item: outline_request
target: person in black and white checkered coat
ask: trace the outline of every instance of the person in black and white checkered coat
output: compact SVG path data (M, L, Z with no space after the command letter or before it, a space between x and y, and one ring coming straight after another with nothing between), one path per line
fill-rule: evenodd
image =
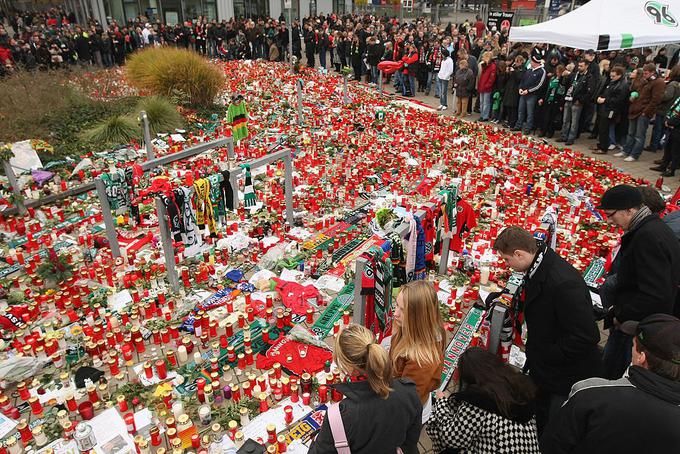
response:
M534 410L535 389L530 379L504 364L494 355L480 348L472 348L463 353L459 361L460 385L461 390L447 398L440 394L434 405L432 415L427 424L426 430L431 439L435 453L454 452L462 454L540 454Z

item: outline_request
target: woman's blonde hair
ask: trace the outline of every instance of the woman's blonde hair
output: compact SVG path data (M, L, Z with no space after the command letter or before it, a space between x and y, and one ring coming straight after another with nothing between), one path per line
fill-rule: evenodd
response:
M334 360L343 372L351 374L357 370L366 374L368 384L375 393L386 399L391 391L390 384L392 376L392 366L385 348L376 343L375 335L366 327L354 324L350 324L340 332L335 341Z
M399 358L416 361L418 365L435 364L440 362L443 342L443 324L436 292L432 283L425 281L412 281L401 287L400 294L403 302L402 319L400 324L394 324L390 353L394 365Z

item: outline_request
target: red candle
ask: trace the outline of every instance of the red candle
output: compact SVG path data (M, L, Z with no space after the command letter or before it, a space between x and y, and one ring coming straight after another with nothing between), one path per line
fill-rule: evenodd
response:
M324 403L327 402L328 398L328 387L325 385L320 385L318 389L319 399L320 403Z
M133 413L125 413L124 418L127 428L128 433L133 434L137 431L136 430L134 415Z
M156 369L159 379L164 380L167 376L167 369L165 361L161 359L160 359L155 362Z
M293 421L293 407L289 405L288 405L284 407L284 411L285 419L286 424L291 424Z
M78 405L78 411L81 416L83 420L88 420L93 418L94 414L94 409L93 404L92 402L88 400L89 401L85 401Z
M145 376L148 380L149 379L153 378L153 370L150 362L147 361L144 365L144 370Z

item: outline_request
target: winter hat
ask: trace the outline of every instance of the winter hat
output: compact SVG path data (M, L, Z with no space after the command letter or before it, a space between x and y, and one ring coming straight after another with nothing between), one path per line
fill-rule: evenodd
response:
M637 336L639 343L656 356L664 360L680 365L680 319L668 314L655 314L645 318L641 322L633 321L626 321L621 326L621 331L632 336Z
M536 63L542 63L542 59L539 55L532 53L531 57L531 61L535 62Z
M75 376L75 382L76 388L80 389L86 386L85 379L90 379L93 383L97 383L101 377L105 375L104 372L92 367L84 366L76 371Z
M639 207L643 202L641 193L633 186L621 184L613 187L607 190L603 195L599 205L595 208L602 210L622 210Z

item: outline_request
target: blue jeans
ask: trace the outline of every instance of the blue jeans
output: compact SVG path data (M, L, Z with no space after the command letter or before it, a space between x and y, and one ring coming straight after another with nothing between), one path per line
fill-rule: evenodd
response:
M404 76L402 72L398 70L395 74L395 79L394 84L395 90L400 91L402 91L403 82L404 80Z
M440 104L443 106L448 106L447 102L448 94L448 85L449 81L437 78L439 91L440 95Z
M416 88L415 75L403 75L402 93L403 97L407 95L407 86L409 90L412 96L415 96L416 92Z
M609 127L609 143L615 145L617 144L616 135L616 127L617 125L612 123Z
M537 94L527 94L520 97L518 109L518 116L515 128L518 129L523 128L525 132L533 130L534 124L534 118L535 108L538 98Z
M603 352L603 377L610 380L615 380L621 378L630 364L632 359L632 353L633 337L626 334L617 329L612 328Z
M320 51L319 55L320 65L321 67L326 68L326 51L324 50L322 51Z
M654 122L651 140L650 147L652 151L656 151L662 148L661 140L663 136L665 131L664 120L658 116L657 116Z
M644 115L640 115L637 119L633 119L629 120L629 126L627 140L622 152L636 159L638 159L642 152L643 151L646 134L650 119Z
M572 102L567 101L564 106L564 110L562 132L562 139L566 141L574 141L578 134L580 117L583 107L582 105L577 105Z
M377 66L371 66L371 82L377 85L378 84L378 80L380 76L380 71Z
M439 91L438 93L439 87L437 73L433 72L428 72L428 77L426 85L426 94L429 95L432 86L434 81L435 92L435 96L439 96Z
M480 101L480 120L488 120L491 114L492 100L492 92L486 93L479 93Z

